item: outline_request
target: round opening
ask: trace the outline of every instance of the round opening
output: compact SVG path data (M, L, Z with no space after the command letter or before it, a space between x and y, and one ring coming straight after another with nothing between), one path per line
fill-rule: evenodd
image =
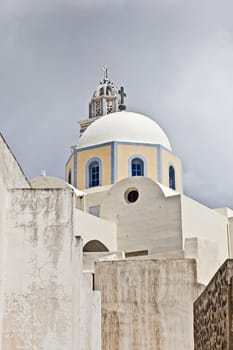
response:
M135 188L130 188L132 189L128 189L125 193L125 198L128 203L132 203L136 202L139 196L139 193L137 189Z

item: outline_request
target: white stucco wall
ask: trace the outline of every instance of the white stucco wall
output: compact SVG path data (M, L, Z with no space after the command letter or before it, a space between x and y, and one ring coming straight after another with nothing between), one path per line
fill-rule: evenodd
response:
M201 279L207 281L213 276L216 271L216 267L218 268L228 257L228 242L227 225L228 221L225 216L183 195L181 196L182 214L182 222L183 244L185 244L185 238L197 238L199 242L200 253L197 252L199 264L206 265L206 276L203 267L202 271L202 275ZM213 254L213 258L216 260L217 264L208 265L208 261L214 260L210 256L203 254L203 249L205 249L207 254ZM218 249L218 255L216 258L216 249L212 249L214 244ZM207 245L209 240L210 250L206 249ZM200 244L202 240L204 244Z
M93 275L90 273L83 273L83 287L81 291L81 313L82 317L81 322L81 335L82 333L81 342L81 350L101 350L101 301L100 303L101 296L99 291L93 291Z
M180 200L180 196L165 197L163 192L160 187L151 179L144 177L132 177L123 180L114 185L108 192L106 196L102 201L100 208L100 216L117 224L117 250L132 251L148 250L149 254L160 253L167 251L176 251L182 249L182 235ZM138 200L133 203L128 203L125 198L125 194L129 188L137 189L139 194Z
M13 190L10 192L9 209L7 217L7 251L6 280L4 298L4 327L3 350L15 349L20 350L53 350L72 349L72 242L73 238L72 219L72 193L68 190Z
M30 186L14 156L1 134L0 135L0 191L1 199L0 222L0 339L2 338L3 301L4 285L5 276L6 254L6 224L7 200L7 188L29 188ZM2 344L0 340L0 349Z
M218 246L216 242L211 241L198 238L186 238L185 241L185 249L184 247L185 258L195 258L197 266L197 281L202 284L207 285L213 276L213 272L215 273L219 267L218 250Z
M57 190L51 189L43 190L19 189L17 190L10 190L8 194L6 258L5 272L6 280L4 293L3 336L2 350L64 350L101 350L101 331L100 293L93 290L92 275L82 275L83 246L81 237L76 236L77 232L73 226L76 222L73 205L75 201L74 195L70 189L61 189Z
M111 222L84 212L76 208L74 212L75 222L75 234L81 236L83 240L83 246L90 241L94 240L98 240L102 243L107 247L109 251L117 251L116 232L116 224L113 222Z
M163 350L190 350L194 348L193 339L193 302L198 295L199 287L196 282L196 265L194 260L184 259L176 260L157 260L106 262L100 262L96 263L95 275L95 288L101 291L102 305L102 350L131 350L135 349L146 350L150 349Z

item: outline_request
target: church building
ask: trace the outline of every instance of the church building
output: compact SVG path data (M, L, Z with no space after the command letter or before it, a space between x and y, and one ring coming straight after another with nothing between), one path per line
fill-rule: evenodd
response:
M109 71L105 66L103 80L95 90L89 104L89 118L80 121L80 137L76 146L72 146L70 156L66 164L66 181L50 176L41 176L28 180L3 137L0 137L0 190L1 196L0 229L0 350L180 350L194 350L193 319L193 302L198 298L217 270L233 253L233 211L228 208L211 209L183 194L181 160L176 155L166 134L155 121L144 115L128 111L125 102L126 94L123 87L119 89L109 80Z

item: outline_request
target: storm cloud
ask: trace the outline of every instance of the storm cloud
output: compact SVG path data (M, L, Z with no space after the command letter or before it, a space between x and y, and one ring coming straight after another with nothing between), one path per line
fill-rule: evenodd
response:
M233 208L233 165L231 156L233 148L233 5L232 1L182 0L139 1L135 0L39 0L35 2L28 0L3 0L0 6L0 112L1 130L28 177L32 178L39 175L41 170L45 168L49 175L64 177L64 166L69 154L70 146L76 144L78 139L78 120L85 119L88 115L88 103L97 84L102 78L102 65L107 64L110 70L110 79L118 86L123 85L127 92L127 109L150 116L164 129L170 139L174 153L181 157L183 165L183 180L185 193L212 207L228 206Z

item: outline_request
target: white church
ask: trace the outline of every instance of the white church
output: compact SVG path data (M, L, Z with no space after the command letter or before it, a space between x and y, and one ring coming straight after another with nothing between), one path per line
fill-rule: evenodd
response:
M157 123L144 115L126 111L124 88L118 89L109 79L108 69L105 68L103 81L98 85L89 104L89 117L80 122L80 137L76 146L72 147L70 156L66 164L66 180L44 176L28 180L3 137L0 135L0 191L1 195L0 234L0 350L192 350L194 346L193 325L193 303L225 260L232 257L233 241L233 210L226 208L211 209L188 197L182 192L182 165L171 146L169 139Z

